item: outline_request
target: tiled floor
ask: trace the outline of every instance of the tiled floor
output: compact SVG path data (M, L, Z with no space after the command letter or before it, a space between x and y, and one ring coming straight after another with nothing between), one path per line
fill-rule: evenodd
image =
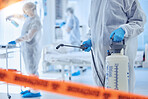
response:
M148 68L142 69L144 68L137 68L139 69L135 69L136 79L135 92L136 94L147 95L148 97L148 76L147 78L148 74Z

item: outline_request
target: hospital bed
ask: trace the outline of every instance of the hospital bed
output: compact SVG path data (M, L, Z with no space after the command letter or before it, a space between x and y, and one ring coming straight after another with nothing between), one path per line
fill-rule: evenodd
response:
M50 45L44 48L43 51L43 72L46 72L48 69L49 65L52 66L61 66L62 68L61 67L62 80L65 80L65 76L64 76L66 72L65 71L65 66L68 66L69 80L71 80L71 72L72 66L77 67L75 66L86 67L90 67L91 65L91 53L81 52L83 51L79 51L75 52L71 50L74 50L70 48L64 48L64 47L59 50L57 50L55 49L58 44L52 44L54 45Z

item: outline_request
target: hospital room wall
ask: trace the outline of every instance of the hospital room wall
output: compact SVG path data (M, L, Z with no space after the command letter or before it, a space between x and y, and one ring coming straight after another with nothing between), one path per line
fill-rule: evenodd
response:
M22 4L24 3L20 2L15 4L14 4L8 7L1 10L0 11L0 44L7 44L9 41L14 40L15 40L15 38L19 37L19 36L21 32L22 22L18 20L16 20L17 24L18 22L20 26L17 28L8 21L6 21L6 17L17 13L21 14L22 12L21 7L22 9ZM18 9L19 8L21 9Z
M1 23L2 21L2 16L0 11L0 44L2 44L1 40L2 42L3 40L3 36L2 27L1 29L2 25Z
M77 15L80 21L80 24L83 25L88 25L88 21L89 17L90 9L91 0L77 0L78 3L77 3L75 11L76 13L76 17Z
M54 42L55 40L55 0L48 0L46 1L47 5L47 15L44 16L43 23L43 36L42 43L43 47L48 45Z
M88 33L88 21L89 17L90 9L91 0L69 0L69 6L70 6L74 7L75 11L75 15L78 17L80 24L81 25L87 27L85 29L87 30L84 32ZM76 2L75 5L71 6L73 5L70 5L70 2L74 2L75 1Z

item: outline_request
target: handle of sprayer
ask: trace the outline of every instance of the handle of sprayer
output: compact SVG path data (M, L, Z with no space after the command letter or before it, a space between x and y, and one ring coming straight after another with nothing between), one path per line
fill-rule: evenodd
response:
M125 39L124 39L120 42L119 43L121 43L122 42L124 46L125 44ZM111 37L110 41L112 45L113 43L114 42L112 38ZM115 42L117 43L119 42Z
M88 48L86 47L85 46L84 44L80 46L80 47L83 51Z
M116 43L123 43L124 46L125 44L125 39L124 39L120 42L114 42ZM114 41L113 40L111 37L110 41L110 45L113 45ZM125 55L125 48L123 48L123 55Z

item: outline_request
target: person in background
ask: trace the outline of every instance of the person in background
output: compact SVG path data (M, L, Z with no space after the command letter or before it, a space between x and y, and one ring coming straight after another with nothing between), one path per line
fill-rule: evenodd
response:
M129 59L129 92L133 92L134 91L135 81L134 67L133 65L137 50L138 43L137 40L138 35L143 32L144 28L144 24L146 23L146 17L140 5L138 0L92 0L91 3L91 8L89 24L90 27L91 37L88 41L83 42L83 44L88 48L84 51L88 52L90 51L92 46L95 59L97 69L96 71L93 67L94 73L94 78L98 86L102 86L105 87L105 79L106 75L105 64L105 60L107 56L107 50L109 50L110 40L111 39L115 42L121 42L124 38L125 40L126 47L125 52ZM98 76L97 74L98 71Z
M24 61L27 73L30 75L32 75L39 76L38 71L38 66L41 54L40 40L42 35L41 29L42 27L39 16L37 15L36 6L34 3L28 2L23 7L23 9L24 15L14 15L7 17L7 19L12 18L25 19L25 21L22 29L21 36L14 41L9 42L8 44L12 44L14 45L18 43L21 43L21 47ZM28 98L39 97L41 96L40 92L39 92L35 90L29 89L31 90L22 91L21 93L23 98Z
M72 45L75 45L80 46L81 42L80 37L79 22L78 18L74 15L74 10L71 8L67 8L66 12L67 14L66 22L61 23L60 27L62 28L63 32L63 39L68 43Z
M80 46L81 42L80 37L79 22L78 18L74 15L74 11L73 8L67 8L66 13L67 14L66 18L66 22L62 22L60 25L61 29L62 27L63 33L63 40L67 42L69 44L77 46ZM74 70L74 74L73 72L72 76L76 76L80 75L80 71L75 68ZM78 48L74 48L74 51L79 51L79 49Z

